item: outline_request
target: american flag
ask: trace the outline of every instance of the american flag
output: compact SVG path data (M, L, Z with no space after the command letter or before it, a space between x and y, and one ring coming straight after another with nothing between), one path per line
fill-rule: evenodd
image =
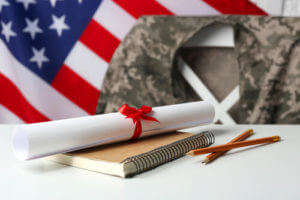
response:
M252 3L246 0L188 0L182 1L176 0L65 0L0 0L0 115L0 123L29 123L68 118L94 114L100 92L101 85L110 61L115 50L140 15L208 15L231 14L246 14L267 15L264 11Z

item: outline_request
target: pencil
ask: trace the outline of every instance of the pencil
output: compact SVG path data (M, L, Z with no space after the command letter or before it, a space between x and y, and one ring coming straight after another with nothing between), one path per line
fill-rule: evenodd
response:
M226 144L234 143L240 141L242 141L246 139L253 134L253 129L249 129L233 139L229 142ZM207 156L206 157L202 162L202 163L206 164L216 159L228 151L221 151L219 152L214 152L212 153Z
M217 146L204 148L198 149L191 151L191 154L194 155L199 155L207 153L215 152L226 151L235 148L243 147L247 146L260 144L267 143L271 143L276 142L280 140L280 137L278 136L270 136L272 137L267 137L263 138L250 140L237 142L229 144L219 145Z

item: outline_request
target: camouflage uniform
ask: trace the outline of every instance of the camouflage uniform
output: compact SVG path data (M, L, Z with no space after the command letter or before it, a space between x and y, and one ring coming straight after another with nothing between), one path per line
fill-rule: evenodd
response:
M266 17L244 17L243 22L244 28L240 30L245 34L237 34L237 41L236 46L240 71L240 108L239 123L300 123L300 60L298 56L300 51L299 38L300 40L300 18Z
M238 117L238 123L299 123L300 119L297 115L300 111L300 93L297 89L300 85L300 61L296 56L300 49L299 43L300 35L300 19L290 18L255 16L233 16L199 17L147 16L146 16L140 18L115 52L110 64L103 86L96 113L111 112L116 111L120 105L125 103L138 107L142 105L157 106L199 100L199 98L181 76L176 66L177 61L176 57L180 51L183 44L199 31L211 25L220 23L232 25L235 31L235 50L240 76L240 99Z

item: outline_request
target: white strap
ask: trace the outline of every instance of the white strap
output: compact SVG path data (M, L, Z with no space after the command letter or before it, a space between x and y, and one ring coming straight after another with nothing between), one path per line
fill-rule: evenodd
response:
M206 101L210 102L214 105L216 113L214 121L215 122L219 120L224 124L230 124L228 125L236 124L236 123L228 113L229 109L239 100L239 86L237 86L231 91L227 97L223 99L221 103L219 103L217 99L215 97L205 85L201 80L188 65L184 62L180 56L179 57L179 70L182 74L185 79L193 89L199 96L202 99Z

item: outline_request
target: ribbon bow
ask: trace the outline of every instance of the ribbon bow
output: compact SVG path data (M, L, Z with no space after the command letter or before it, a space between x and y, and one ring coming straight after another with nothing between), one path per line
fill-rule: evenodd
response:
M152 111L152 107L146 106L144 105L137 109L133 107L129 107L126 103L119 108L119 112L124 115L127 117L125 118L131 118L133 122L135 125L134 133L131 139L135 139L139 137L141 135L142 131L141 119L146 120L159 122L158 120L153 117L152 117L145 115L149 113Z

